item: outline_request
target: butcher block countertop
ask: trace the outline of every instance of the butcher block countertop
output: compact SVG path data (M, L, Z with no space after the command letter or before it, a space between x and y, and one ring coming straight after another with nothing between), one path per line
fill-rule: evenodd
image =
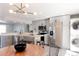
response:
M43 48L40 46L32 44L27 44L27 46L25 50L26 51L20 52L16 52L15 48L13 47L15 46L9 46L2 48L0 48L0 56L44 56L45 54L45 52L44 48Z

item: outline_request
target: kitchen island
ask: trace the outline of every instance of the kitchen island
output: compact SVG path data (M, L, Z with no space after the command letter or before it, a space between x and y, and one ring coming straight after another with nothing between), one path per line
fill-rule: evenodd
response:
M34 38L33 33L24 32L22 33L6 33L0 34L0 48L6 47L7 46L15 44L15 42L18 38L19 35L20 37L20 39L31 40L27 37L29 37L33 38L33 36ZM27 38L22 38L25 36Z
M33 41L35 45L37 42L38 41L42 40L40 39L41 37L42 36L46 37L45 38L45 44L48 44L48 37L47 39L48 35L49 34L44 35L39 35L35 33L24 32L22 33L8 33L0 34L0 46L1 48L11 45L15 44L15 42L18 38L19 35L21 40L22 39L23 39L27 41Z

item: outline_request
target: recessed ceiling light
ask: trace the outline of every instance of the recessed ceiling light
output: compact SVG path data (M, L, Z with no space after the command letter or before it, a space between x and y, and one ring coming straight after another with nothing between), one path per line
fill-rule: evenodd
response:
M9 13L13 13L13 10L9 10Z
M32 14L37 15L37 13L35 12Z

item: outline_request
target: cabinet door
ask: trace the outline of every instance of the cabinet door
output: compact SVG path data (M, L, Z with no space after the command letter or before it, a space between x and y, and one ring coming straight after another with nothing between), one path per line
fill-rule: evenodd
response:
M1 47L5 47L11 45L12 45L12 37L10 36L1 36Z
M1 35L0 37L0 49L1 47Z
M62 23L60 19L61 18L57 18L55 24L55 29L56 35L55 44L59 47L61 47L62 41Z

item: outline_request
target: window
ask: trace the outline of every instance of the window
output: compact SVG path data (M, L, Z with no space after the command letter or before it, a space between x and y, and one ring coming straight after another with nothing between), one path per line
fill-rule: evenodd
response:
M0 35L2 33L6 33L6 25L0 25Z

